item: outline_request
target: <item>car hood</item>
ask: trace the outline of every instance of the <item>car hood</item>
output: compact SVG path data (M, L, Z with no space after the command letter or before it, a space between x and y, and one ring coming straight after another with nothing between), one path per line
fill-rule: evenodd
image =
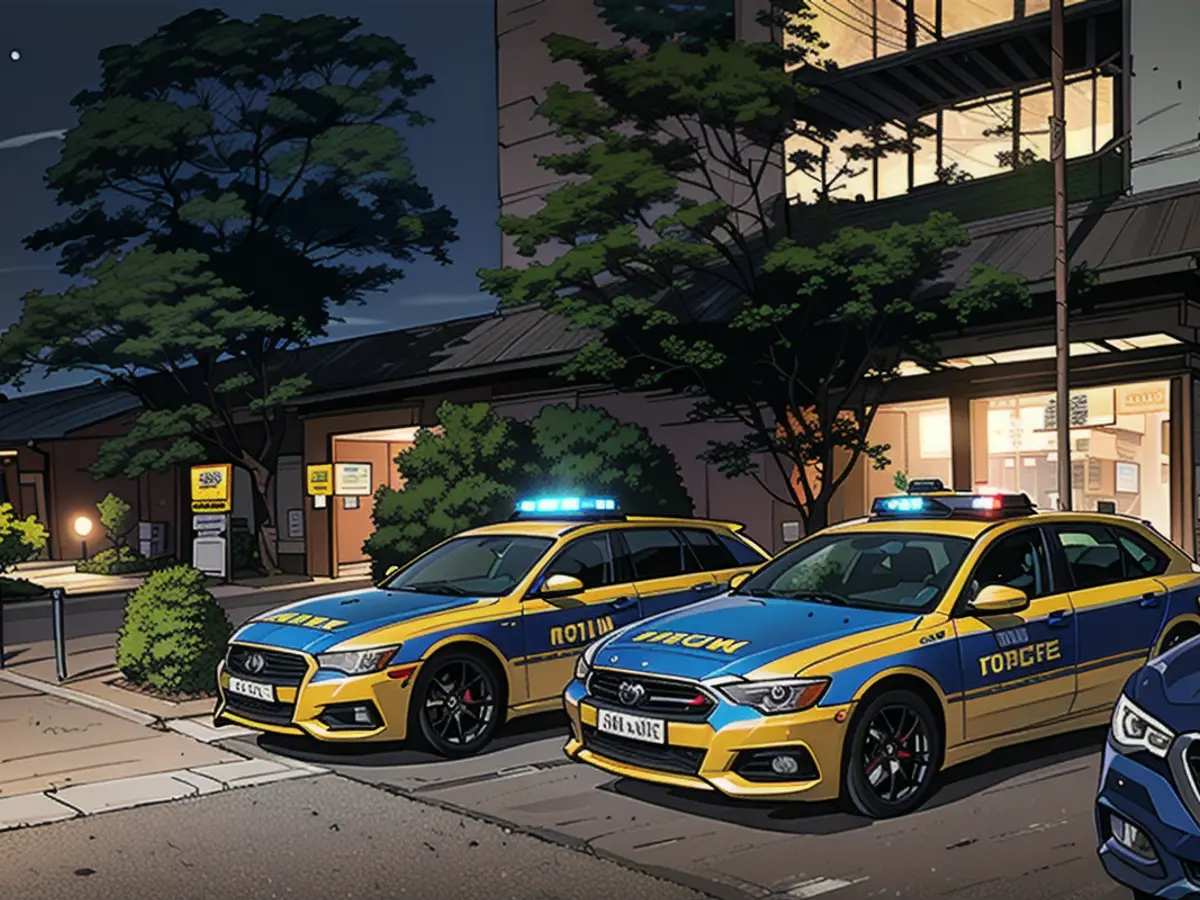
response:
M856 609L799 600L757 598L734 594L726 594L642 621L611 636L597 648L594 665L695 679L732 675L744 676L775 660L839 639L920 618L915 613Z
M255 617L234 634L233 640L311 653L321 653L345 641L387 627L474 605L492 605L497 600L374 588L328 595L309 599L271 610Z

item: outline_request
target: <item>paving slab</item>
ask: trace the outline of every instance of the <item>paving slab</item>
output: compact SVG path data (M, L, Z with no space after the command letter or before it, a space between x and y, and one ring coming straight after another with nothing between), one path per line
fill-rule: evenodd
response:
M170 719L164 723L168 729L205 743L214 743L219 741L252 736L256 734L253 730L231 725L216 727L201 719L193 718Z
M296 769L285 763L259 759L243 759L209 766L191 767L191 771L220 783L226 787L230 788L245 784L263 783L263 779L277 779L281 776L296 777L292 772L306 772L306 770Z
M31 825L55 822L73 818L79 815L78 811L42 793L34 793L18 796L0 798L0 831L23 827Z
M53 799L66 804L86 815L162 802L200 795L201 791L198 785L179 778L173 773L167 772L71 787L54 792ZM220 790L220 785L214 782L214 788Z

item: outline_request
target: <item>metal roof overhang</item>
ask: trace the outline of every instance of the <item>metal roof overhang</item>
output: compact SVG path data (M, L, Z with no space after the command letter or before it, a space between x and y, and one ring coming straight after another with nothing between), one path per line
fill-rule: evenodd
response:
M1050 13L1043 13L1023 19L1001 24L831 72L805 71L797 75L820 92L805 104L812 122L843 130L855 130L886 121L910 122L957 104L1011 90L1042 84L1050 81ZM1065 9L1065 68L1068 75L1106 64L1119 64L1122 46L1122 0L1090 0Z

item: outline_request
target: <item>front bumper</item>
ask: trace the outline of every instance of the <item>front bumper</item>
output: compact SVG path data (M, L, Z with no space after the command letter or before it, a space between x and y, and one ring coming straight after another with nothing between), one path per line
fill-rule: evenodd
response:
M229 691L230 674L224 662L218 665L218 703L214 712L214 723L230 723L267 733L308 736L322 741L343 743L400 741L406 738L410 700L420 665L411 663L395 666L380 672L354 676L318 671L313 657L289 651L306 659L307 671L299 683L274 685L275 702L246 698ZM366 709L370 724L354 721L357 709ZM252 676L239 676L252 681Z
M1165 761L1126 756L1106 744L1095 811L1100 860L1111 878L1129 888L1163 898L1196 897L1200 892L1200 827L1184 805ZM1117 816L1139 829L1152 843L1155 859L1143 859L1119 843L1113 836L1112 816Z
M570 720L571 736L563 750L568 757L616 775L676 787L715 791L740 799L825 801L839 797L843 746L853 704L815 708L788 715L763 715L750 708L720 702L705 722L666 721L666 745L596 739L599 703L588 696L585 686L576 679L567 687L563 701ZM763 776L761 769L749 778L743 764L752 754L779 750L811 762L811 766L803 765L795 780L786 780L784 776Z

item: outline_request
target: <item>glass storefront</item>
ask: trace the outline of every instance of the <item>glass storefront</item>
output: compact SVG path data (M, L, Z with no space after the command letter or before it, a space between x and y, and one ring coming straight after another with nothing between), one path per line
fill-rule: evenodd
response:
M1170 384L1166 380L1071 391L1069 414L1071 426L1072 504L1075 510L1110 509L1149 520L1162 534L1172 534L1170 491ZM1057 460L1057 411L1053 392L972 400L972 476L976 490L1025 491L1040 508L1053 509L1058 507Z

